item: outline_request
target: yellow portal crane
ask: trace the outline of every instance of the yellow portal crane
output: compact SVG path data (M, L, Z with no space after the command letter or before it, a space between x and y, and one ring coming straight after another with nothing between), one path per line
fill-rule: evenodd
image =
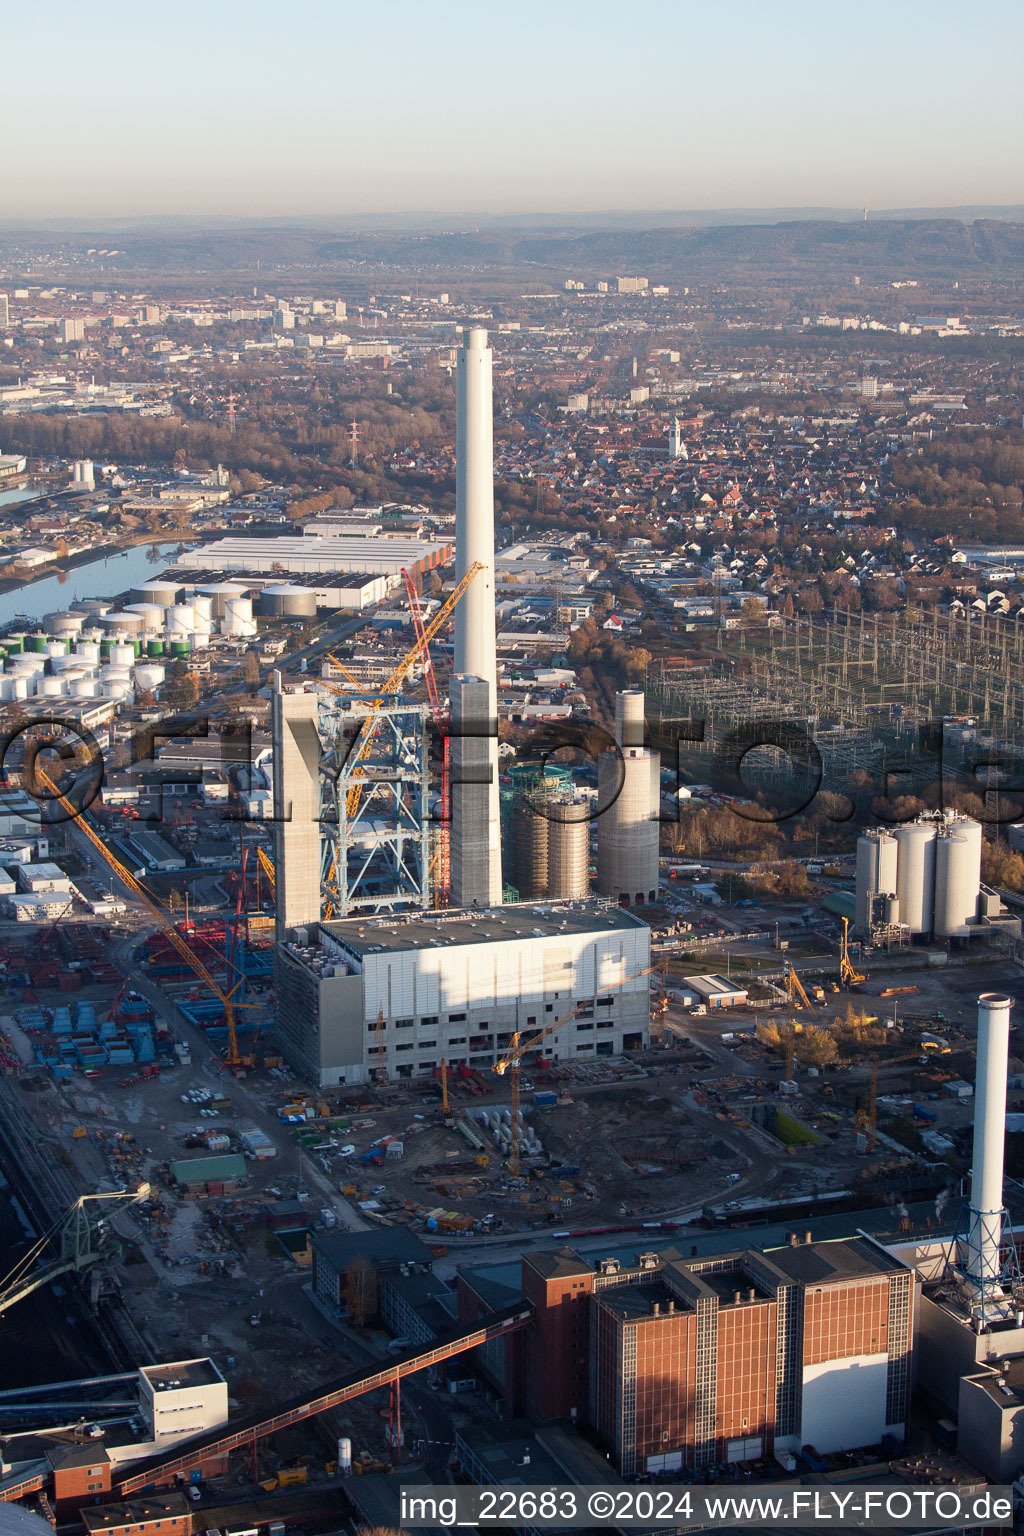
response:
M175 924L133 874L119 861L89 824L84 813L74 806L61 791L37 758L33 766L34 775L53 795L56 801L82 831L113 872L147 910L164 931L169 941L200 981L214 993L224 1007L229 1042L226 1062L232 1068L252 1064L252 1058L244 1058L239 1054L235 1014L236 1007L249 1005L233 1003L231 992L226 992L178 930Z
M840 951L840 979L842 984L851 990L858 987L866 980L865 976L854 969L849 954L849 920L844 916L842 920L843 930Z
M804 1007L810 1010L811 1006L808 996L794 968L789 964L787 976L787 988L791 1006Z
M518 1177L520 1164L521 1127L520 1118L520 1090L521 1064L523 1057L538 1047L548 1037L580 1014L591 1003L584 1001L568 1013L554 1020L527 1040L523 1040L519 1031L514 1032L508 1048L492 1069L498 1075L508 1077L510 1097L510 1126L511 1136L509 1166L513 1178ZM624 979L607 989L614 990L629 982L651 974L657 967L649 967Z

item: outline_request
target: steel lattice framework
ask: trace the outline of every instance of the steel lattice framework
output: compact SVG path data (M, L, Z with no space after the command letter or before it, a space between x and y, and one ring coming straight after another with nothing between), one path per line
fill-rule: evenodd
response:
M397 697L389 701L333 700L321 709L319 727L322 744L323 883L329 894L334 916L343 917L361 911L378 913L430 907L429 734L430 707Z

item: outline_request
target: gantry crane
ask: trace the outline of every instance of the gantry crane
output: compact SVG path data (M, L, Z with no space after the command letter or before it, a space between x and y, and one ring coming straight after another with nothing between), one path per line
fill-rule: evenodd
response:
M554 1020L527 1040L522 1040L519 1030L514 1033L508 1048L492 1069L496 1074L508 1077L510 1096L510 1127L511 1135L509 1165L512 1178L518 1177L520 1164L521 1123L520 1118L520 1092L521 1064L524 1057L539 1046L547 1038L591 1005L589 1001L584 1001L568 1013ZM616 990L629 982L651 974L657 968L653 966L624 978L606 990Z
M42 1286L68 1272L82 1273L100 1265L113 1263L121 1258L124 1248L110 1225L110 1217L116 1212L148 1197L152 1187L144 1182L135 1191L125 1190L81 1196L31 1248L0 1283L0 1315ZM40 1264L45 1248L59 1241L58 1253L51 1259Z
M865 976L854 969L849 954L849 919L844 916L841 921L843 929L840 948L840 980L843 985L852 990L860 986L866 980Z
M175 924L133 874L120 862L90 825L84 812L75 807L61 791L37 758L34 764L34 773L87 838L117 877L143 905L165 933L169 941L200 981L212 991L224 1007L229 1042L226 1060L229 1067L235 1068L252 1064L252 1058L244 1058L239 1054L235 1016L236 1008L244 1005L234 1003L231 992L221 987L204 963L181 934Z

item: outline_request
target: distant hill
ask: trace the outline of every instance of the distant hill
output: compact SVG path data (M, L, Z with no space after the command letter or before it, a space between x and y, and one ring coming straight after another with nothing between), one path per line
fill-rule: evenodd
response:
M117 245L118 255L94 258L110 278L117 270L168 274L278 271L300 268L323 275L371 269L533 275L553 282L570 275L589 278L633 272L673 284L712 280L745 281L826 281L859 273L869 279L990 277L1014 281L1024 277L1024 220L932 218L848 220L800 218L773 223L555 230L518 228L409 232L386 231L340 232L317 226L205 224L195 221L153 221L112 232L110 228L75 231L12 229L0 232L0 259L10 266L62 251L81 264L87 250Z

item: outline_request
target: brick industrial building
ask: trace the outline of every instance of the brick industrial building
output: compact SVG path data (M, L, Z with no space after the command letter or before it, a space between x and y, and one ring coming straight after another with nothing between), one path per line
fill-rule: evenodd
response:
M868 1237L816 1243L794 1237L785 1247L687 1259L673 1249L638 1255L631 1266L612 1259L592 1264L569 1249L523 1256L522 1293L534 1304L536 1324L523 1335L491 1346L478 1366L516 1411L543 1419L573 1417L591 1423L623 1475L742 1461L813 1445L823 1454L878 1443L885 1434L901 1440L908 1415L914 1274ZM481 1272L460 1275L459 1313L467 1322L504 1303Z

